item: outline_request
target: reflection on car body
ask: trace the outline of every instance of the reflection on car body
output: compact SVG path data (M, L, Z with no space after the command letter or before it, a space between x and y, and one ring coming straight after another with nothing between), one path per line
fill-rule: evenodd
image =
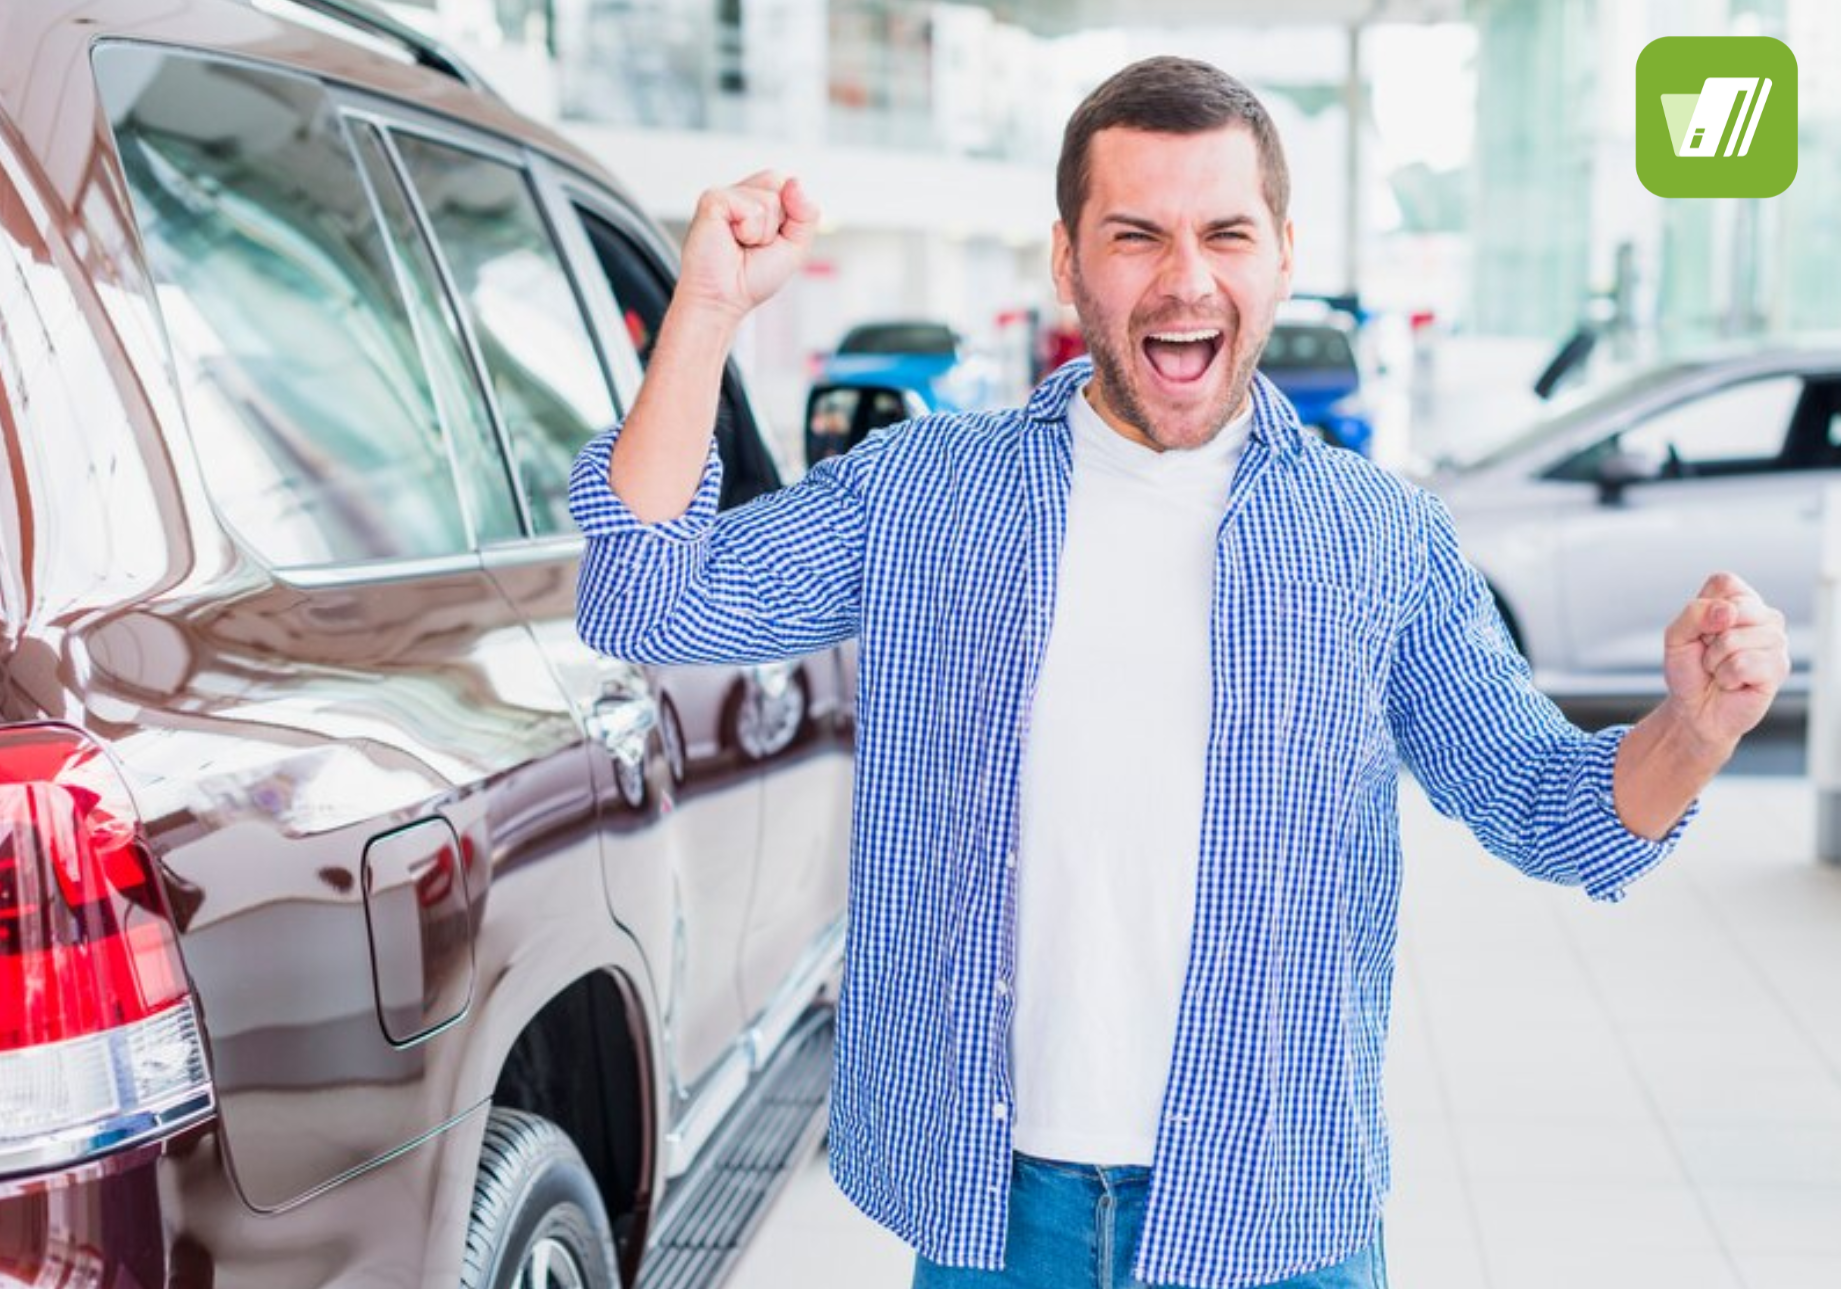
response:
M470 1285L527 1273L548 1176L590 1220L560 1246L590 1284L633 1281L666 1195L694 1190L714 1125L744 1108L839 957L851 766L851 651L829 650L778 670L649 668L594 655L575 635L576 536L565 497L575 450L633 400L647 359L625 318L655 319L669 297L673 257L659 232L588 158L450 70L443 54L381 19L350 40L316 6L313 26L233 0L76 0L9 9L0 70L0 438L13 465L0 488L0 1030L0 1281L37 1284ZM719 433L731 507L777 489L781 474L739 377L729 373ZM535 1214L481 1201L480 1178L539 1197Z

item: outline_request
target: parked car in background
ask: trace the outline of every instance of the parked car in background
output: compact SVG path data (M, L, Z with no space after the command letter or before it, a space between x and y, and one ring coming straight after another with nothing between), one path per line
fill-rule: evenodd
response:
M830 1042L825 990L842 954L855 652L840 648L771 667L647 668L593 654L576 636L573 602L581 542L566 511L567 480L578 447L633 403L675 263L658 229L587 155L511 111L438 46L349 0L68 0L6 6L0 21L0 449L0 932L0 1284L43 1286L690 1286L717 1278L785 1172L821 1131ZM732 368L720 404L725 508L778 488L779 469Z
M1374 430L1371 415L1363 399L1363 372L1357 355L1356 328L1352 316L1338 309L1317 306L1302 317L1282 314L1274 325L1258 368L1292 401L1302 425L1316 431L1326 442L1367 456L1371 454Z
M1602 389L1570 396L1556 414L1468 462L1448 462L1428 481L1452 510L1466 553L1489 581L1509 630L1530 660L1540 686L1561 697L1646 696L1662 693L1661 632L1709 573L1726 568L1741 575L1787 615L1793 670L1784 692L1806 695L1815 643L1815 600L1825 491L1841 481L1841 345L1730 351L1654 367Z
M932 411L966 411L989 407L1000 391L997 362L968 343L956 330L942 323L925 321L872 322L851 328L822 366L817 383L892 387L913 391Z
M848 450L875 428L929 412L975 410L991 406L1001 397L1001 365L990 355L977 350L949 325L927 321L893 321L862 324L847 331L834 353L825 357L807 397L805 424L807 465Z

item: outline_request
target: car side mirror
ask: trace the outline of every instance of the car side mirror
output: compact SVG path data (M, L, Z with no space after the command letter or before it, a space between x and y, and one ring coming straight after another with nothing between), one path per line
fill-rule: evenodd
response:
M1600 504L1609 506L1620 504L1627 488L1633 484L1652 481L1661 475L1661 463L1651 457L1621 449L1607 454L1598 461L1594 474L1594 481L1598 488Z

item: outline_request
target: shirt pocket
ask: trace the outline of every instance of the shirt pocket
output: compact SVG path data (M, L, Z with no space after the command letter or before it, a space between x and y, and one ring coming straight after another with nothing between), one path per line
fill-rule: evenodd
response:
M1284 581L1269 586L1265 596L1272 651L1271 698L1284 744L1322 766L1324 757L1351 774L1379 750L1385 738L1385 696L1395 616L1393 607L1370 591L1342 584L1312 581Z

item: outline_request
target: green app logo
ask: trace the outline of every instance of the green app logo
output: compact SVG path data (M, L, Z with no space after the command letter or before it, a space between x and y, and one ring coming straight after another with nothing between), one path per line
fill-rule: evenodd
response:
M1771 37L1666 37L1650 42L1639 55L1636 70L1636 158L1638 178L1650 192L1663 197L1773 197L1788 189L1797 172L1797 61L1787 45Z

